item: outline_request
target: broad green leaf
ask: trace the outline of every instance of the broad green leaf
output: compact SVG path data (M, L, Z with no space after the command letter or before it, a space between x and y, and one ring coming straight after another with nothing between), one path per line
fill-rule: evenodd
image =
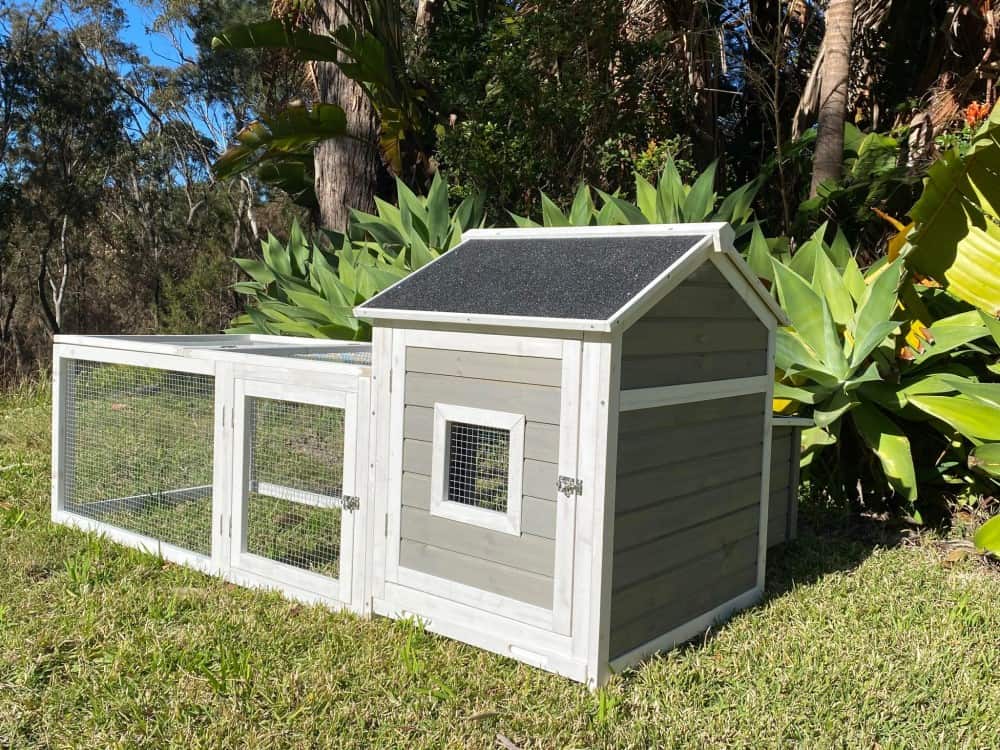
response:
M814 408L812 416L817 427L828 428L845 414L859 405L859 401L843 391L837 391L824 403Z
M297 219L293 219L292 225L287 246L290 258L294 264L295 274L300 276L305 275L309 260L310 252L309 244L302 231Z
M983 524L977 531L974 537L974 543L978 549L987 551L995 555L1000 556L1000 516L995 516Z
M777 399L788 399L803 403L812 405L817 403L828 397L832 391L832 388L820 385L803 386L799 387L779 382L774 383L773 397Z
M867 287L863 276L855 260L852 256L847 262L844 268L843 275L843 280L846 287L856 303L860 302L863 298Z
M448 191L447 183L442 179L440 172L436 172L426 199L429 237L431 247L441 250L446 249L451 227L451 218L449 214Z
M1000 320L990 316L980 311L981 320L988 330L995 343L1000 346Z
M337 62L339 46L331 36L314 34L293 25L275 19L251 24L231 26L212 39L211 46L213 50L225 48L238 49L288 49L296 52L300 60L309 61Z
M570 226L570 222L555 203L543 192L541 196L543 223L545 227L566 227Z
M673 159L668 157L658 182L657 189L660 221L664 223L676 223L682 221L681 207L685 199L684 186Z
M788 265L794 271L811 282L816 264L816 255L825 254L824 243L824 237L828 223L824 222L813 234L810 238L797 249Z
M682 208L683 219L688 222L705 220L711 213L714 207L716 195L714 191L714 186L717 162L713 162L698 177L685 198Z
M910 444L905 434L892 420L876 407L862 403L853 410L851 415L857 431L879 459L886 477L895 490L911 502L917 499L918 491Z
M919 273L937 280L952 294L994 317L1000 317L1000 275L995 270L1000 267L1000 126L1000 107L995 106L989 118L975 135L964 157L955 148L945 153L929 168L922 195L909 214L916 224L909 237L912 248L906 257L907 264Z
M263 117L247 126L236 135L237 144L226 150L213 165L213 170L219 178L230 177L269 162L280 162L290 158L294 161L301 161L320 141L346 135L346 115L340 107L331 104L317 103L311 108L301 105L293 105L272 116Z
M841 326L847 327L853 318L855 311L855 307L850 294L840 274L826 253L816 253L815 258L815 265L812 284L815 291L825 297L834 321Z
M530 218L508 212L517 227L526 228L537 228L542 226Z
M817 294L804 278L779 262L774 262L775 280L783 308L796 331L817 355L827 371L841 379L846 378L848 372L841 341L837 335L834 324L825 300Z
M974 468L984 472L996 478L1000 479L1000 443L988 443L975 446L969 454L968 463L970 468Z
M598 193L606 205L611 204L621 215L625 224L644 224L648 223L647 219L639 209L633 204L615 195L609 194L597 189Z
M233 258L234 262L255 281L265 286L271 283L275 280L275 274L263 263L254 259Z
M917 354L914 360L914 364L921 364L933 358L954 350L959 347L990 335L989 329L984 325L978 312L974 310L964 312L934 321L928 329L934 340L925 344L924 352Z
M864 336L856 340L851 353L850 365L852 369L859 367L870 354L885 341L888 336L897 331L900 325L899 321L889 320L877 324L873 327L866 330Z
M637 200L637 206L650 223L658 223L662 220L658 212L658 198L656 188L640 174L637 171L634 175Z
M569 214L569 223L574 226L588 226L595 210L590 190L586 183L581 183L576 192Z
M760 227L755 225L752 231L751 239L747 255L747 263L758 277L773 282L774 278L774 273L772 265L772 256L766 240Z
M289 254L286 249L273 235L269 233L267 239L261 243L265 262L276 275L283 275L290 276L292 272Z
M941 396L935 395L915 395L908 397L908 402L927 414L946 423L967 438L992 441L1000 441L1000 420L997 408L976 398L964 395Z
M845 235L842 230L838 227L833 241L829 246L828 253L831 260L835 265L837 269L843 271L851 260L853 260L853 255L851 247Z
M752 203L764 181L760 176L744 184L725 197L715 215L714 220L727 222L735 227L748 222L753 214Z
M852 362L855 366L866 357L884 338L886 321L890 321L898 303L898 288L901 270L901 261L897 261L867 285L857 309L854 320L849 327L856 340Z
M979 400L995 408L995 418L1000 422L1000 383L984 383L965 378L954 376L943 376L941 380L963 394Z
M776 331L775 346L775 357L776 367L787 373L795 372L804 368L814 371L825 371L825 366L819 359L817 353L810 348L796 331L788 328L781 328ZM826 373L826 378L822 381L824 385L835 385L840 382L834 375Z

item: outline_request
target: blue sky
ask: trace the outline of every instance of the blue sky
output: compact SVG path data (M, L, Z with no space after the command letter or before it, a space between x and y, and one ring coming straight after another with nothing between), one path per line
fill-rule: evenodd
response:
M156 9L132 2L122 1L122 7L128 17L128 25L122 36L124 40L135 45L143 55L149 58L150 63L155 65L174 66L180 62L170 39L165 35L151 30L156 14ZM184 39L184 50L186 55L194 56L194 49L189 40Z

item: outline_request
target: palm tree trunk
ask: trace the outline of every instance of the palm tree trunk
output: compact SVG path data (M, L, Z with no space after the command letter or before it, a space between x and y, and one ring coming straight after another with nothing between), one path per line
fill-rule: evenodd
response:
M815 196L821 183L828 180L839 180L842 173L844 139L852 33L853 0L830 0L826 14L826 27L823 45L825 56L818 120L818 126L810 196Z
M315 149L315 190L319 205L319 218L323 227L340 231L346 230L351 208L371 212L374 208L374 198L387 175L378 149L379 123L371 104L359 86L348 78L332 63L314 63L316 81L320 100L340 106L346 114L348 134L354 137L332 139L322 143ZM320 0L314 28L316 33L329 33L345 23L347 19L335 0ZM354 11L363 11L363 3L355 1L346 3Z

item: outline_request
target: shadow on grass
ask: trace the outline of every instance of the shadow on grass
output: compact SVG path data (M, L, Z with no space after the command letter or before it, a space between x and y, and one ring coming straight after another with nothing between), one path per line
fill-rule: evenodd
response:
M797 586L811 584L832 573L850 571L862 564L875 549L895 547L906 543L912 538L910 528L905 522L894 518L886 520L860 516L846 510L839 512L830 509L805 506L800 509L798 539L768 549L767 570L763 603L782 595Z

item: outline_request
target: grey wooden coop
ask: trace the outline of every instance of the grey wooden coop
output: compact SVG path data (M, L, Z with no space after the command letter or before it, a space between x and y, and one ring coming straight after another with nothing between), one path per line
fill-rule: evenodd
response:
M761 597L768 537L778 542L794 533L795 437L779 437L772 461L773 336L784 315L732 247L732 231L725 223L469 231L459 246L355 309L374 326L372 345L267 336L147 337L57 336L54 357L53 517L243 584L274 588L301 599L392 617L417 617L431 630L595 686L647 655L689 639ZM782 478L771 492L771 470Z

